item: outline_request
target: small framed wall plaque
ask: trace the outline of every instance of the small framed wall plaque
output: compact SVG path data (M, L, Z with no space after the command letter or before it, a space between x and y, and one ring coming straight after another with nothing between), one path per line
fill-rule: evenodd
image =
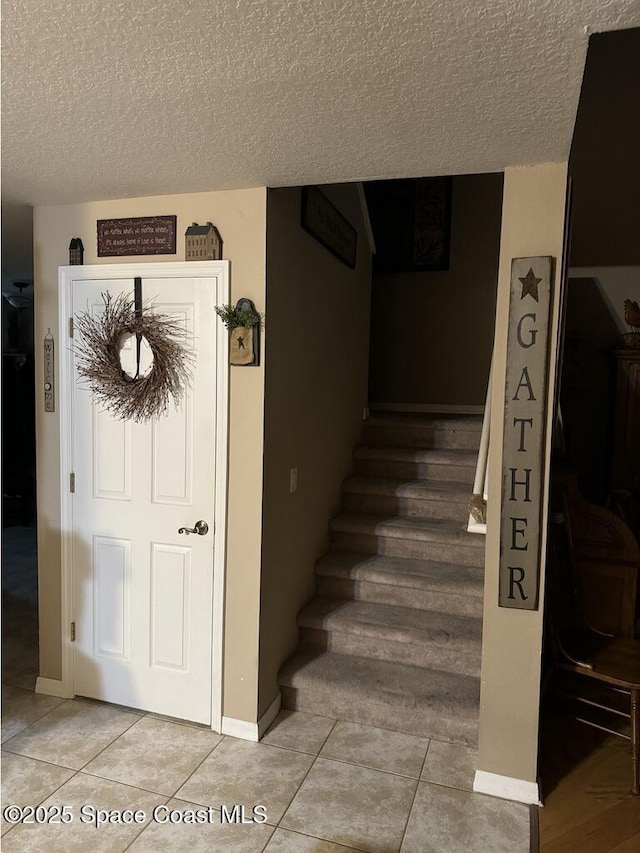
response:
M317 186L303 187L302 193L301 214L301 226L336 257L350 268L355 270L357 255L357 231L321 191Z
M99 257L176 254L176 238L177 216L137 217L97 220L97 253Z

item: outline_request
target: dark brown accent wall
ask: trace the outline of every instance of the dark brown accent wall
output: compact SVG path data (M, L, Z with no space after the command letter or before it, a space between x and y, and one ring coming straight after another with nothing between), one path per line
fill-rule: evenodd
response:
M630 266L640 264L640 207L640 28L597 34L590 39L569 165L573 188L571 262L574 267Z
M453 179L450 269L444 272L400 273L377 273L373 278L369 400L376 403L421 404L484 405L493 341L502 202L503 174L458 176Z

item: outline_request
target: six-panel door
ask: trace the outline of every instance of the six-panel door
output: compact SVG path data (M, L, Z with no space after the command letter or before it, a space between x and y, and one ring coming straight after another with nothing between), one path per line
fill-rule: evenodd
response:
M73 611L76 628L74 675L76 694L203 723L211 723L211 685L215 454L215 336L218 331L214 322L215 286L214 278L143 278L143 296L147 309L175 316L186 326L195 354L191 385L178 409L144 424L119 420L104 410L76 377L73 393L73 464L75 491L73 498ZM73 310L99 312L103 306L102 292L133 294L133 279L74 281ZM178 534L179 527L192 528L200 518L211 526L206 536Z

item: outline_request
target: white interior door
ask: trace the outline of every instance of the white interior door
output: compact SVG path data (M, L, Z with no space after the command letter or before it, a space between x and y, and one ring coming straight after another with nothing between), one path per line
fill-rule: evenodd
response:
M71 468L76 478L72 500L72 618L75 623L74 662L74 690L76 694L208 724L212 722L212 658L214 573L223 570L214 564L214 517L216 470L216 335L220 333L215 314L218 276L168 275L168 264L140 265L144 303L151 301L151 309L180 318L192 337L195 357L191 386L178 409L144 424L118 420L94 401L93 396L73 375ZM102 293L133 295L133 277L123 277L117 266L104 267L92 278L76 278L72 284L72 313L102 311ZM179 528L192 528L199 519L209 524L207 535L179 534ZM162 271L155 276L152 267Z

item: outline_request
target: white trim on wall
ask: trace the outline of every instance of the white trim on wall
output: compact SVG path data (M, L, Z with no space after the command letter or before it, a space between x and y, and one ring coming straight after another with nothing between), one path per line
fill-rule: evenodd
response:
M222 724L220 730L222 734L254 742L258 742L262 737L279 713L281 706L281 695L279 691L278 694L267 710L262 716L258 722L254 723L233 718L227 717L222 717Z
M229 717L223 716L220 731L221 734L253 742L258 742L259 738L258 731L258 723L253 723Z
M222 727L225 591L228 475L229 459L229 438L228 433L230 406L229 393L229 338L227 334L217 334L216 349L216 420L215 451L214 536L214 566L220 567L220 571L214 571L213 584L212 622L213 626L212 669L212 695L220 697L218 702L212 702L211 728L216 732L221 732ZM230 285L229 262L222 262L226 264L223 274L217 278L216 293L216 304L228 305L230 301Z
M279 690L277 695L267 710L262 716L258 722L258 736L260 740L277 716L281 708L281 694Z
M371 254L375 254L376 252L375 240L371 223L367 201L363 183L360 182L356 184L357 191L362 211L364 226L370 248Z
M60 356L59 363L59 379L58 383L60 407L59 421L60 429L60 519L61 553L61 634L62 650L61 670L63 689L68 697L75 696L74 681L74 651L70 633L73 609L72 539L73 540L72 498L69 488L69 475L72 470L73 430L72 392L73 372L73 352L69 342L69 329L72 300L72 282L70 277L64 277L62 266L58 272L59 289L58 298L58 336Z
M36 680L35 693L53 696L65 699L72 698L73 694L68 688L66 684L63 680L53 679L40 676Z
M493 773L481 770L476 770L473 785L473 792L488 794L492 796L534 805L541 805L539 787L538 783Z
M414 413L443 414L459 414L482 415L484 412L484 406L480 405L463 405L442 403L442 404L397 403L396 403L370 402L369 409L373 411L384 411Z

